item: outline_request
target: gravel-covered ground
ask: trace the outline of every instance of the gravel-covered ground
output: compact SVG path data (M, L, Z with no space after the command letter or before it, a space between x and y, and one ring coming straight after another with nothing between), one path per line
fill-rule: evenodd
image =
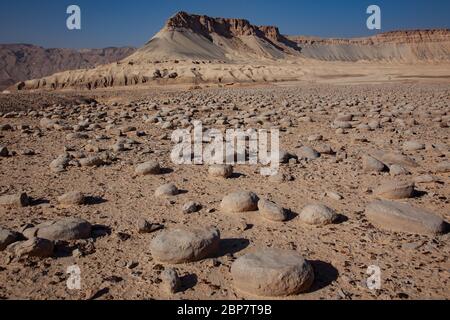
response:
M244 293L233 283L232 264L242 256L268 247L296 251L303 256L314 270L315 280L306 292L292 295L288 299L450 299L450 241L447 224L429 226L429 221L398 221L367 216L366 207L376 199L406 203L416 210L425 209L439 221L449 221L450 90L447 83L429 82L341 86L302 84L283 86L194 90L128 89L85 92L0 95L0 147L4 147L0 152L0 196L25 192L31 198L28 205L0 205L0 227L32 238L40 235L29 236L32 226L69 217L83 219L93 225L86 239L51 240L55 247L47 258L29 256L41 244L34 242L25 248L21 242L15 242L0 252L0 298L55 299L228 299L258 298L251 292ZM288 153L278 176L269 178L259 175L260 166L236 165L230 178L211 177L207 165L175 165L169 158L174 145L170 139L173 130L191 125L194 120L200 120L205 128L281 128L281 149ZM220 245L201 261L174 265L156 260L151 243L154 238L178 228L192 229L215 226L221 233ZM274 222L264 218L260 212L228 213L221 202L225 196L237 191L249 191L286 209L288 221ZM315 203L326 205L336 213L336 219L320 226L307 224L302 213L305 206ZM66 285L68 266L78 265L81 271L81 290L69 290ZM366 284L368 266L378 266L381 271L381 290L370 290ZM162 169L158 174L141 175L135 171L137 166L150 161L157 162ZM167 271L173 267L181 280L175 294L167 290ZM58 197L74 190L86 196L82 205L66 203ZM155 189L172 182L181 192L169 197L155 196ZM165 227L142 233L142 220ZM199 205L197 212L185 213L182 207L191 201ZM377 160L385 166L378 169L373 160Z

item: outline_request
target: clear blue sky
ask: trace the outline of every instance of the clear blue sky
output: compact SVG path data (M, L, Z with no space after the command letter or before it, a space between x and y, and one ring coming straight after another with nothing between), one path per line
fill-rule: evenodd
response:
M382 31L401 29L430 28L450 28L450 0L233 0L59 0L0 0L0 43L29 43L49 47L86 48L113 46L140 46L161 28L168 17L181 10L189 12L213 16L245 18L258 25L278 25L283 34L313 35L327 37L350 37L374 34L366 28L366 8L373 3L379 5L382 10ZM71 4L80 5L82 12L82 31L68 31L66 27L66 7Z

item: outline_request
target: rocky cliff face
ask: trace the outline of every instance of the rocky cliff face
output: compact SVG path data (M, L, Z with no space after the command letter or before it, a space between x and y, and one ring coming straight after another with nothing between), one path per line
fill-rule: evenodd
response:
M277 27L271 26L257 26L244 19L222 18L214 18L202 15L189 14L185 12L180 12L168 19L163 29L127 60L135 63L141 61L199 60L233 62L247 60L273 59L277 60L286 58L291 55L298 55L300 51L297 44L283 36Z
M284 38L280 33L278 28L273 26L257 26L253 25L248 21L244 19L222 18L214 18L203 15L194 15L183 12L179 12L168 20L166 24L165 29L172 31L176 31L182 29L187 29L205 36L208 37L213 33L223 37L229 38L243 36L255 36L262 37L276 41Z
M116 48L92 49L75 50L69 49L46 49L38 46L23 44L5 44L0 46L0 90L17 82L31 79L44 77L59 72L69 70L91 68L100 65L118 61L133 53L135 49L130 47Z
M434 29L430 30L417 30L395 31L383 33L371 37L347 39L326 39L314 37L296 36L290 36L289 39L297 43L302 49L302 55L308 58L319 60L332 61L373 61L413 63L420 62L429 62L450 61L450 30L446 29Z
M397 44L415 44L429 42L443 42L450 41L450 29L430 29L428 30L416 30L394 31L382 33L374 36L368 37L348 39L330 38L330 39L306 36L288 36L289 39L300 44L326 44L333 45L346 44L369 45L374 45L390 43Z

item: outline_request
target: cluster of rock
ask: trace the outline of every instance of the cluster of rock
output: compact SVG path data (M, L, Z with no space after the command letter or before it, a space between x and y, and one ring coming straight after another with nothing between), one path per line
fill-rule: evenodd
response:
M231 265L231 274L236 288L252 295L269 297L286 296L292 295L307 291L314 282L314 272L311 264L296 252L276 249L262 249L239 258ZM166 231L155 237L151 243L151 250L153 258L162 263L175 264L192 263L203 259L217 257L220 247L220 231L216 228L198 228L196 229L175 229ZM177 273L172 269L166 269L162 276L164 290L174 294L180 288L180 281Z
M6 250L17 257L29 256L42 258L52 256L54 251L54 241L67 241L85 239L90 238L92 227L90 223L85 220L78 218L65 218L65 219L50 221L35 225L28 224L24 226L20 232L12 231L1 227L0 248L1 251ZM0 196L0 207L15 208L20 208L28 206L32 204L32 199L25 193L19 193ZM57 199L58 203L61 207L66 207L77 206L85 204L86 198L81 192L74 191L64 194Z
M45 110L25 113L9 113L5 118L27 116L39 122L39 127L27 126L1 125L0 131L6 135L18 133L35 137L62 133L69 145L49 164L53 176L61 176L66 171L78 169L90 173L96 170L125 169L129 178L146 186L146 182L153 182L149 199L165 206L174 205L188 224L169 227L143 219L132 221L140 238L152 237L150 248L153 260L168 267L159 275L163 291L171 294L181 291L183 281L177 270L169 266L197 262L207 259L213 260L223 254L221 248L223 241L218 227L188 227L190 223L207 211L228 222L257 217L260 225L278 228L299 226L302 232L317 232L318 228L339 230L341 226L329 226L338 223L345 201L354 194L363 197L365 209L364 217L375 227L376 232L401 233L436 237L446 232L447 225L443 218L420 205L413 205L420 196L422 186L445 184L450 165L446 159L449 147L404 139L399 144L371 141L366 136L372 137L381 132L403 128L413 131L416 124L408 119L418 111L408 104L391 107L389 112L374 103L365 111L367 102L343 98L339 103L327 103L328 97L317 100L313 94L303 100L287 90L283 96L291 102L277 102L263 95L259 98L241 98L242 89L236 89L224 96L201 92L194 96L186 92L179 98L167 102L163 98L156 103L148 101L107 106L96 103L79 105L66 112L62 106L52 106ZM156 129L158 137L148 136L147 142L165 145L173 128L192 128L196 120L201 119L205 128L267 128L276 127L289 136L300 125L313 126L323 118L327 128L333 128L332 134L341 140L352 139L348 144L334 141L327 132L309 132L287 150L280 151L280 170L278 174L259 180L270 185L270 191L263 196L263 185L257 193L246 191L228 192L246 178L237 173L240 168L229 165L206 165L200 168L202 177L219 186L220 196L210 202L196 199L197 192L180 190L182 183L169 174L163 148L142 146L146 136L133 121ZM287 296L307 292L314 283L314 265L296 252L270 248L253 248L231 263L231 275L235 289L248 294L269 297ZM17 232L0 227L0 249L16 256L53 257L57 242L91 238L93 233L91 224L82 218L53 219L37 225L27 225ZM328 181L320 181L322 200L317 196L306 205L296 209L297 215L270 199L280 198L279 186L296 188L293 182L302 178L314 178L315 171L325 162L338 166L347 166L356 179L355 185L345 190L335 186L329 189L321 189ZM0 207L20 211L34 202L26 193L0 195ZM88 202L88 197L77 191L64 194L57 198L59 208L67 211ZM0 146L0 160L8 164L17 157L40 155L30 150L13 151L14 146ZM441 128L447 128L450 120L446 112L439 112L438 107L429 106L431 111L425 112L426 118ZM436 165L426 172L420 165L428 155L427 151L436 155ZM373 179L369 189L358 184L365 178ZM331 170L319 176L324 179L336 173ZM219 208L210 208L213 203L221 200ZM366 148L368 143L377 144L376 148ZM189 199L182 197L187 192ZM125 239L127 234L118 237Z
M32 204L32 198L27 195L27 193L17 193L15 194L8 194L0 196L0 206L4 207L15 208L26 207ZM58 204L62 207L80 206L81 205L86 204L87 197L81 192L77 191L72 191L59 196L57 199Z
M225 196L221 203L222 212L231 214L236 213L241 213L255 211L259 211L260 216L267 220L274 222L286 222L289 218L289 213L288 211L272 201L261 199L253 192L240 191ZM322 204L310 204L304 208L299 215L299 220L306 224L311 225L322 226L334 223L337 221L338 215L334 210Z
M54 256L55 241L70 241L91 238L92 227L90 223L80 218L66 218L59 220L46 222L35 226L29 225L25 226L21 233L1 228L0 229L0 251L6 250L15 257L35 257L44 258Z

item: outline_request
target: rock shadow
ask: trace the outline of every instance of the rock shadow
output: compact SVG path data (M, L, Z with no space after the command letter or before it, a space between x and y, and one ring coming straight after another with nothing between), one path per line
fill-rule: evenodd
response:
M174 170L170 168L161 168L159 174L161 175L165 175L170 174L174 172Z
M101 197L95 196L88 196L86 197L85 198L85 205L95 205L102 204L107 202L107 200Z
M418 190L414 190L412 196L414 198L421 198L429 194L427 193L429 192Z
M53 257L57 258L61 258L70 257L73 255L73 251L79 247L75 244L70 244L69 242L65 241L58 241L55 243L55 247Z
M105 295L109 294L110 290L109 288L102 288L93 294L92 296L87 298L87 300L95 300L100 298Z
M189 275L182 276L180 279L181 283L181 287L179 291L182 292L186 291L193 288L197 285L198 281L198 279L197 275L193 274L187 274Z
M338 279L339 273L337 269L329 263L317 260L312 260L314 261L309 261L311 264L314 270L315 279L313 284L309 291L309 292L313 292L318 291L328 286L332 283Z
M238 179L242 177L242 178L246 178L247 176L244 174L235 172L228 178L231 179Z
M217 257L221 257L230 254L234 255L235 254L245 249L250 245L250 241L247 239L240 238L242 239L224 239L220 241L220 246L219 251Z
M50 201L46 199L40 198L37 199L33 198L29 198L29 206L37 206L46 204L50 204Z
M338 214L336 220L335 219L334 224L341 224L346 222L350 220L349 219L346 215L340 214Z
M446 234L450 233L450 223L446 221L444 221L444 224L443 233Z
M189 191L187 190L178 190L177 195L176 193L177 196L182 195L189 193Z
M92 228L91 235L94 240L100 238L108 236L110 236L112 232L111 228L107 226L103 225L93 225Z
M286 220L283 222L288 222L293 220L297 218L299 215L299 214L291 210L287 209L285 209L286 216Z

